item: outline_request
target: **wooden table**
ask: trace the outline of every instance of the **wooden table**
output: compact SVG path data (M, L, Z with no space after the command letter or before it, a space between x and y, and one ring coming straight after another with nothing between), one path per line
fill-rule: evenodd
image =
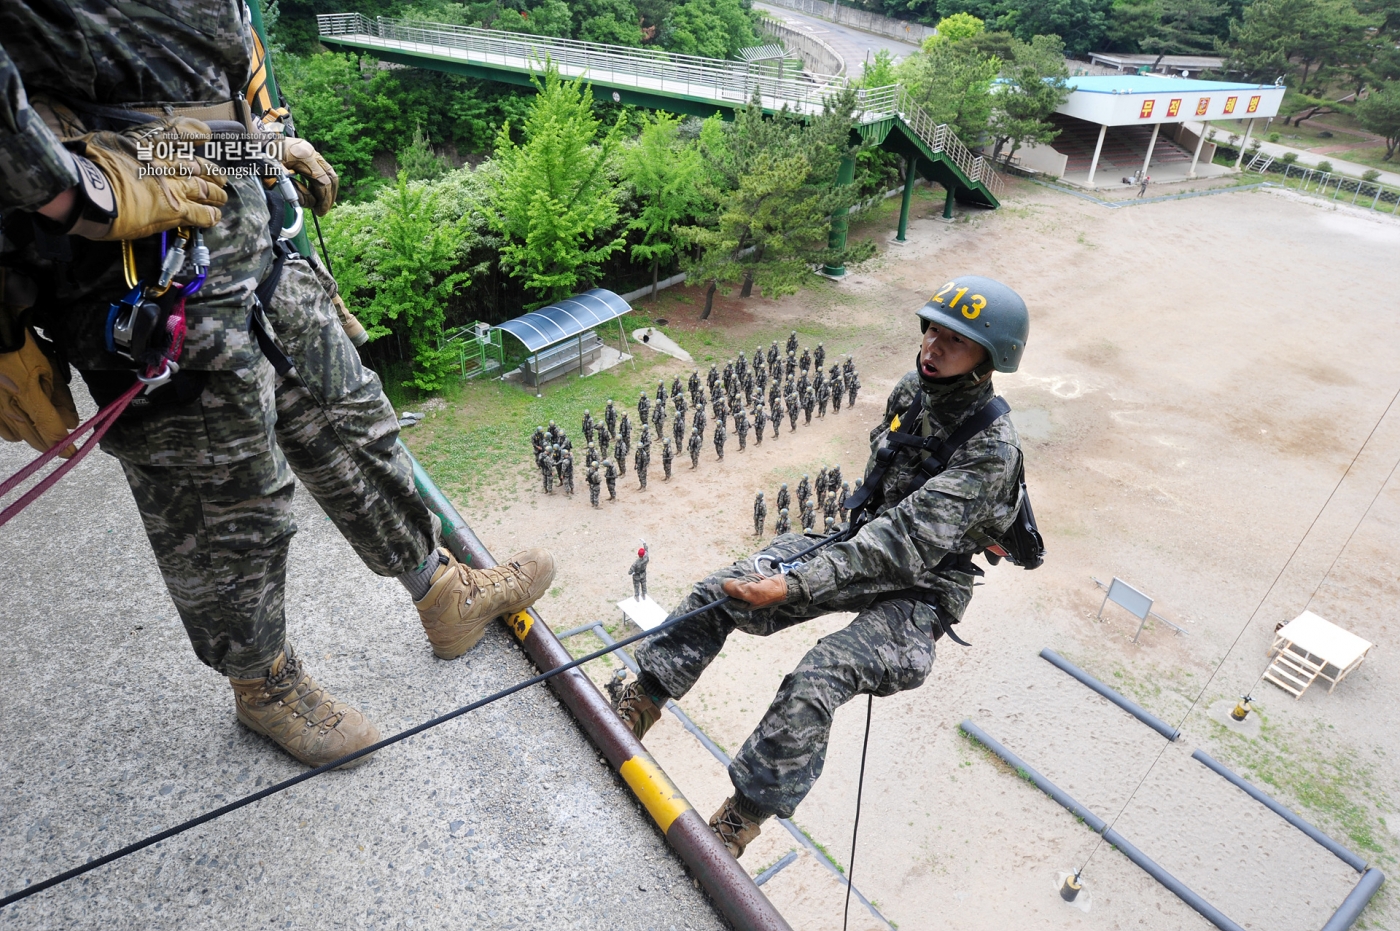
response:
M1330 682L1328 694L1351 672L1360 666L1373 644L1331 623L1306 609L1296 618L1278 630L1269 652L1273 661L1263 677L1298 698L1318 678Z

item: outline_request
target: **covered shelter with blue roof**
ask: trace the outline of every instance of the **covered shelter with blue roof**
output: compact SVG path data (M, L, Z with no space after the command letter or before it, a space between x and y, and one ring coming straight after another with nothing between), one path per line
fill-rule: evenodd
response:
M1276 116L1286 89L1281 85L1264 85L1245 82L1200 80L1151 75L1076 76L1067 80L1072 92L1052 117L1061 134L1049 145L1032 148L1019 160L1026 166L1093 189L1100 168L1119 174L1150 174L1154 168L1160 173L1153 180L1181 180L1197 177L1210 121L1248 120L1239 148L1242 155L1257 120ZM1214 149L1213 143L1205 163L1210 164ZM1165 125L1167 139L1160 138Z
M631 311L630 304L611 290L595 288L530 312L501 324L495 328L519 341L530 354L520 368L521 378L525 384L536 387L549 380L576 370L581 376L589 365L611 353L597 329L618 319L620 350L611 365L629 359L626 335L619 318Z

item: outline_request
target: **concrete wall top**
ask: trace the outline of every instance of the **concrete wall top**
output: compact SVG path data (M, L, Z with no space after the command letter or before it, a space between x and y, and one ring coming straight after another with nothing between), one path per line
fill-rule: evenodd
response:
M1072 91L1065 103L1057 109L1059 113L1103 125L1123 125L1183 122L1189 120L1246 119L1274 117L1278 113L1285 91L1283 86L1231 82L1179 79L1146 75L1075 76L1068 81Z

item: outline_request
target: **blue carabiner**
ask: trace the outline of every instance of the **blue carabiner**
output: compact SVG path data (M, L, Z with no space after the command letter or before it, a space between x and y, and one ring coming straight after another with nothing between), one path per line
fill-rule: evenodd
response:
M143 280L138 282L131 291L117 302L110 304L104 331L104 338L107 351L114 354L118 352L114 337L114 329L118 318L125 307L129 312L133 310L141 303L145 288Z

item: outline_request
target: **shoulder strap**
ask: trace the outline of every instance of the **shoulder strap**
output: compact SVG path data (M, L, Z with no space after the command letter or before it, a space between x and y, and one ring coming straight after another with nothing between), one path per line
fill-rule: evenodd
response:
M1009 403L999 396L995 396L961 424L919 467L930 477L944 469L958 450L972 438L987 429L998 419L1010 412Z
M876 464L862 485L843 501L843 506L854 513L867 506L872 496L880 485L884 475L894 457L896 446L922 443L922 438L914 438L910 436L923 410L924 394L921 388L907 409L896 416L893 428L875 454Z

